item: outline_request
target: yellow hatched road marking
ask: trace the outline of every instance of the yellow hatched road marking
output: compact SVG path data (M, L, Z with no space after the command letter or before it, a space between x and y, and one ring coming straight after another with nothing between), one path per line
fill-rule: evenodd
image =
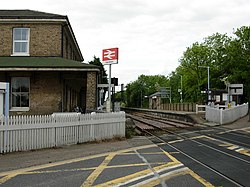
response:
M241 149L243 150L238 151L238 152L247 156L250 156L249 150Z
M155 178L150 179L147 181L142 182L138 184L137 185L137 186L150 187L160 185L162 182L165 183L165 181L176 176L179 176L184 174L182 173L186 171L185 170L189 169L187 168L180 168L182 169L178 169L162 175L161 177L160 175L161 179L162 180Z
M233 151L235 151L241 154L243 154L247 156L250 156L249 150L243 148L239 148L239 146L232 144L220 144L219 146L225 147L230 150ZM237 149L238 148L240 149Z
M181 139L179 140L170 141L167 143L171 144L184 141L184 139Z
M191 139L196 139L205 138L207 136L203 135L199 135L201 136L197 136L189 138L189 139L193 140Z
M201 136L197 136L189 138L187 138L192 140L193 139L198 139L205 138L211 140L216 140L216 139L209 136L203 135L199 135Z
M8 175L0 179L0 185L11 179L19 174L20 173L17 173L13 174L15 173Z
M164 154L163 152L151 152L143 153L143 152L139 154L147 155L151 155ZM131 152L127 153L122 153L118 155L137 155L134 151L133 153Z
M127 164L123 165L119 165L109 166L105 167L108 169L115 168L121 168L130 167L134 167L139 166L137 167L141 166L145 166L149 165L146 163L140 163L138 164L129 164L125 165ZM157 162L155 163L151 163L149 164L155 165L162 165L166 163L167 162Z
M13 178L18 175L23 174L27 174L27 172L30 172L34 170L38 170L46 168L58 166L66 164L69 164L82 161L100 157L103 157L112 154L119 154L127 152L132 151L135 149L145 149L155 147L157 147L157 145L153 144L149 144L151 145L146 145L142 146L134 147L122 150L119 150L115 152L104 153L100 154L83 157L79 158L66 160L53 163L46 164L19 169L10 171L2 172L0 173L0 177L2 177L0 180L0 184L2 184Z
M239 148L239 146L233 145L234 146L227 147L227 149L232 150L237 149L235 148Z
M188 173L201 183L205 186L208 187L213 187L213 185L201 177L191 170L189 169Z
M21 174L23 175L38 174L54 173L63 172L67 172L82 171L87 171L96 169L96 167L92 167L94 168L86 168L70 169L55 170L39 171L29 171Z
M174 157L167 152L163 150L162 150L165 154L166 155L176 164L180 164L182 162L180 162Z
M139 177L144 176L151 173L153 174L151 170L149 169L148 169L134 173L130 175L125 176L120 178L115 179L102 184L96 185L96 187L102 187L118 185L118 184L123 183L129 180ZM159 166L152 168L156 171L157 171L164 168L176 165L176 163L174 162L169 162L169 163Z
M92 186L94 182L97 178L99 176L109 163L116 154L117 153L112 153L108 155L105 159L92 173L84 182L81 186L81 187L88 186Z
M10 171L2 172L0 173L0 177L4 176L18 173L19 174L24 173L28 171L30 171L42 169L56 166L73 163L77 162L91 159L100 157L107 156L107 155L113 153L111 152L107 152L109 153L105 153L94 155L88 156L74 159L64 160L66 161L61 161L53 163L46 164L24 168ZM122 150L119 150L114 153L119 154L126 152L131 151L133 151L134 149L141 150L139 149L144 149L148 148L157 147L157 145L151 144L149 145L142 146L130 148Z
M202 178L191 170L187 168L183 168L181 169L167 173L161 176L163 181L166 181L174 177L178 176L185 175L189 174L190 175L202 184L207 187L214 187L213 185L204 179ZM158 179L154 179L149 182L145 184L146 183L142 183L137 186L149 187L156 186L161 184L161 181Z
M94 182L104 169L109 168L129 167L134 166L143 166L148 165L144 163L138 164L118 165L112 166L108 166L108 164L112 159L115 155L128 154L127 152L130 152L136 149L137 150L150 148L154 147L158 147L159 148L158 146L154 144L150 144L150 145L135 147L130 148L113 152L106 153L95 155L88 156L80 158L67 160L54 163L47 164L26 168L10 171L0 173L0 177L2 177L0 180L0 184L2 184L16 176L22 174L32 174L47 173L60 172L75 171L94 170L90 176L86 179L82 186L92 185ZM97 157L106 157L102 163L97 167L87 168L71 169L73 170L67 169L63 170L43 171L33 171L36 170L43 169L61 165L68 164L95 158L99 158ZM142 154L164 154L174 162L169 162L166 164L160 163L162 162L156 163L150 163L153 164L164 164L159 166L154 167L155 170L160 170L160 169L180 164L180 162L167 152L160 148L163 152L163 153L159 152L145 153ZM133 178L147 174L152 172L152 171L148 169L143 171L142 171L117 179L107 182L104 186L116 184L120 183Z
M111 186L126 182L126 181L139 177L146 175L153 172L149 169L148 169L146 170L145 170L129 175L109 181L105 183L97 185L97 187L100 187ZM172 160L172 162L167 162L169 163L159 166L153 167L154 170L157 171L164 168L176 165L181 164L179 161L167 152L161 148L159 146L159 150L160 148L166 156Z
M234 144L229 144L225 143L227 144L219 144L219 146L224 147L228 147L233 145Z

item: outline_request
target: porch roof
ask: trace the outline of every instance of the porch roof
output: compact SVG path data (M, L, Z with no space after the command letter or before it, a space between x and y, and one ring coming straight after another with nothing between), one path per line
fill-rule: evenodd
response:
M0 71L99 71L99 67L94 65L83 63L76 61L58 57L15 57L11 56L13 57L0 57Z
M155 97L161 96L161 92L156 92L152 94L148 97L150 98L154 97L157 96Z

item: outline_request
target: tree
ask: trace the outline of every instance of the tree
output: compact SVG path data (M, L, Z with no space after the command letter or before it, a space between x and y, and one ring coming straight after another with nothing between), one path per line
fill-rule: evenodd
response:
M203 101L203 98L201 94L202 89L203 91L207 82L207 76L204 75L208 74L202 69L198 67L201 66L210 66L209 46L196 42L184 52L183 56L180 60L179 72L184 76L183 82L185 87L185 100L191 102Z
M243 27L237 29L235 33L236 37L231 43L230 46L230 51L229 56L230 54L230 60L226 67L226 68L231 70L228 76L228 79L230 83L240 83L244 84L244 93L243 102L245 102L250 101L250 49L250 27L243 26Z
M210 66L210 89L225 89L225 85L222 80L226 80L232 83L240 83L244 84L244 93L243 102L249 100L250 94L250 48L250 28L244 26L236 30L235 37L229 37L225 34L221 34L217 33L207 37L200 43L196 42L184 52L182 57L180 60L180 64L176 71L170 75L170 79L173 80L176 74L182 74L184 78L183 79L183 84L185 88L185 100L193 102L202 101L202 97L200 91L205 89L207 86L207 70L199 67L200 66Z
M228 69L224 68L227 63L228 63L230 59L229 52L230 45L232 41L232 38L227 36L226 34L221 34L217 33L205 38L204 44L208 46L209 50L210 67L212 87L215 89L224 89L225 87L224 83L223 83L222 79L225 79L228 75Z
M95 55L94 58L92 61L89 61L89 65L90 64L94 65L99 66L100 70L99 78L98 79L98 83L101 84L107 84L108 82L106 70L105 70L103 65L100 60L100 58L97 58ZM103 104L105 99L105 95L108 89L109 88L104 88L104 92L103 92L101 104Z
M89 61L89 64L96 65L100 67L99 82L101 84L107 84L108 82L106 70L105 70L103 65L98 57L94 56L93 58L95 58L91 61Z
M145 99L145 96L149 96L154 93L160 90L161 87L165 87L169 86L169 82L168 78L162 75L153 75L155 76L147 75L140 75L136 81L129 83L126 87L126 92L127 106L132 107L148 107L148 99Z

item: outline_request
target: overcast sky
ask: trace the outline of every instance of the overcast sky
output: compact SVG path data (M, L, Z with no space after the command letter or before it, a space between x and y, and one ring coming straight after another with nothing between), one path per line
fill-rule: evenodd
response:
M119 64L112 65L112 77L119 77L119 84L124 83L126 84L137 79L139 75L156 75L161 74L166 76L173 71L179 65L179 61L184 51L196 41L201 42L203 38L211 35L217 32L224 34L232 35L233 29L238 28L244 25L247 26L250 24L250 0L154 0L35 0L10 0L1 2L0 9L28 9L64 15L67 15L69 19L82 53L86 62L92 61L94 55L101 58L102 53L102 49L117 47L119 48Z

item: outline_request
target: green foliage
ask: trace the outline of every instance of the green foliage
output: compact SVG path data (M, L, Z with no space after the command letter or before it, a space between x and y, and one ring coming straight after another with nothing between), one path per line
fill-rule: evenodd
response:
M100 60L100 58L97 58L95 55L94 58L92 61L89 61L89 65L90 64L94 65L99 66L100 70L98 81L99 84L107 84L108 82L106 70L105 70L103 65ZM104 88L104 93L103 91L102 99L101 103L103 104L104 103L105 95L108 90L108 88ZM98 96L99 98L99 93Z
M127 106L132 107L148 107L148 99L147 97L156 92L160 90L161 87L165 87L169 86L169 79L166 77L162 75L156 75L152 76L144 75L140 75L136 81L130 83L126 86L126 90Z
M250 34L250 27L242 27L235 32L236 38L229 37L225 34L221 34L217 33L204 39L204 42L200 43L195 43L184 52L183 56L180 60L180 66L175 70L183 74L184 95L186 101L198 102L202 102L204 99L200 93L201 90L205 90L207 87L207 69L199 68L199 66L210 66L210 89L225 89L226 86L222 80L226 80L232 83L240 83L244 84L245 90L245 101L248 96L249 90L249 72L250 46L249 38Z
M205 70L198 67L201 66L209 66L209 61L210 63L209 56L209 47L203 44L195 43L185 51L183 56L180 60L181 64L179 67L181 74L182 72L183 78L183 83L185 90L184 88L185 101L194 102L200 101L202 98L200 92L205 89L204 88L207 82L206 76L204 75L207 75Z
M98 57L94 56L94 59L91 61L89 61L89 64L96 65L100 67L99 82L101 84L107 84L108 82L106 70L105 70L103 65Z
M245 96L244 101L249 101L250 95L250 43L250 27L243 26L235 31L236 38L231 42L230 49L230 54L231 58L226 68L230 69L230 73L228 77L229 82L234 83L242 83L244 84L244 88Z

